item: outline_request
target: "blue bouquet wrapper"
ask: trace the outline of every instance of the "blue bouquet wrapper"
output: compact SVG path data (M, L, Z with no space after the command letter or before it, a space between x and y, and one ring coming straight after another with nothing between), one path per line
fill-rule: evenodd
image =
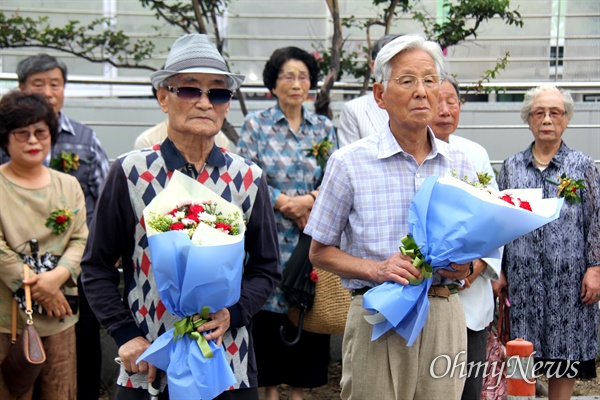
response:
M528 199L534 211L529 211L512 205L489 193L473 187L457 179L449 177L442 178L433 176L426 178L410 205L408 218L409 233L415 241L428 264L432 266L434 271L444 268L449 269L451 263L461 264L480 258L500 258L498 249L511 241L558 218L564 199L560 198L545 199L539 198ZM429 306L427 294L432 282L432 277L415 286L388 282L377 286L365 293L363 297L363 307L373 314L365 318L373 325L372 341L392 329L406 339L409 346L413 344L426 322Z
M236 383L232 370L227 361L224 348L216 346L212 340L208 342L215 357L206 359L195 341L186 336L174 341L173 337L174 327L159 337L144 353L140 358L146 361L167 373L169 395L170 399L213 399Z
M154 276L160 297L167 310L173 314L182 318L199 313L204 306L210 307L210 313L237 303L240 296L244 254L244 242L242 234L239 242L214 246L201 246L193 245L189 237L182 231L171 231L153 235L148 238ZM197 343L186 335L175 341L172 329L159 336L137 361L145 360L167 373L169 393L171 398L183 398L212 399L237 383L222 347L217 347L213 341L208 342L214 356L210 358L204 357Z

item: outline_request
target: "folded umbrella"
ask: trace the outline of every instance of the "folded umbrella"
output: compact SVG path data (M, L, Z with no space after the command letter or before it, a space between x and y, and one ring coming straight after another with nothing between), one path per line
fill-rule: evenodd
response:
M287 262L284 270L280 287L286 296L289 305L298 307L300 311L298 323L298 331L295 338L291 341L287 341L285 329L282 325L280 332L284 344L291 346L295 345L300 340L305 312L312 308L315 294L315 282L310 279L310 274L313 268L308 256L311 242L311 237L301 232L297 245Z

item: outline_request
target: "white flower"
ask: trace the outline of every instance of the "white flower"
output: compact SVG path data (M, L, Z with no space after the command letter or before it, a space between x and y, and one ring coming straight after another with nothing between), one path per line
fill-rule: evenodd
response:
M199 219L202 221L209 222L216 222L216 216L214 215L204 212L199 215Z
M187 227L187 226L191 226L195 227L196 226L196 222L193 220L188 218L184 218L180 221Z

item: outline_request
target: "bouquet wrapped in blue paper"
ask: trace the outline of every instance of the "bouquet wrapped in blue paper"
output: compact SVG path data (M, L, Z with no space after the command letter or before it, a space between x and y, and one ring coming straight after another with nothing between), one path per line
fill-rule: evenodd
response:
M386 282L368 291L363 297L363 307L374 314L365 318L373 325L372 340L376 339L392 328L412 345L426 322L429 306L428 291L432 283L432 273L441 268L450 268L451 263L463 264L479 258L500 257L497 249L513 240L558 218L564 199L560 198L542 199L541 190L508 190L496 195L486 190L478 189L456 178L448 177L427 177L409 206L409 233L402 241L401 252L413 256L413 264L421 269L425 279L405 286L397 283Z
M235 304L240 296L244 254L244 234L245 227L240 210L200 183L175 170L167 187L143 210L154 277L161 300L169 312L181 318L174 327L157 338L138 360L144 360L166 372L170 398L212 399L235 384L236 380L227 360L224 349L205 339L204 334L197 331L198 327L208 320L208 314Z

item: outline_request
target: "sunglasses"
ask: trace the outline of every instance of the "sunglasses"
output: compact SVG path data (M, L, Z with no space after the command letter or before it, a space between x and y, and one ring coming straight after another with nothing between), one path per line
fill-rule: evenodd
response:
M209 89L204 91L202 89L194 87L187 87L165 86L168 91L176 94L178 98L189 100L199 100L201 97L203 92L207 95L210 102L214 105L219 105L224 104L230 101L233 96L233 92L231 90L222 88Z

